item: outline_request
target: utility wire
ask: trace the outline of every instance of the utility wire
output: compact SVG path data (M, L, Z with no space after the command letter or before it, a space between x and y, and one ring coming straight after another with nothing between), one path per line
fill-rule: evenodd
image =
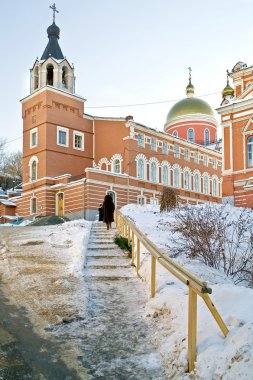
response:
M140 103L129 104L117 105L113 105L95 106L89 106L85 107L87 110L87 108L91 109L100 108L114 108L127 107L131 107L142 106L159 104L175 102L183 99L185 98L178 98L176 99L167 100L161 101L152 102ZM199 95L198 98L204 97L212 95L220 94L220 90L219 92L216 92L207 94Z
M114 105L94 106L88 106L84 108L88 109L93 109L112 108L135 107L140 106L153 105L167 103L175 102L183 99L185 98L178 98L176 99L167 100L161 101L152 102L140 103L129 104L119 105ZM220 94L220 91L218 92L211 93L199 95L198 98L214 95ZM22 136L9 140L8 139L5 143L5 145L6 145L14 141L18 140L22 138Z

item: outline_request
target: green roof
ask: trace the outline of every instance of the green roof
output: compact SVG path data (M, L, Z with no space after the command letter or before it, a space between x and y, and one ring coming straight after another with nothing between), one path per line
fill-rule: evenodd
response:
M172 121L177 117L192 114L200 114L204 115L213 116L214 118L214 113L212 109L209 104L201 99L193 97L189 97L182 100L178 102L172 107L167 116L166 123L166 124Z

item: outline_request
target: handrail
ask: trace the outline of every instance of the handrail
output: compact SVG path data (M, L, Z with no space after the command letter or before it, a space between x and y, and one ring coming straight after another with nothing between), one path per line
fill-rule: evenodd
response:
M203 299L224 335L225 337L228 333L228 329L209 296L212 292L211 288L207 286L207 283L191 273L167 256L137 228L133 222L131 221L118 210L115 210L115 220L116 226L119 230L121 235L128 238L129 244L132 240L132 264L136 266L137 273L140 277L140 244L142 244L148 251L151 255L151 297L154 297L156 292L156 261L160 264L176 277L176 278L189 287L188 321L188 355L189 373L195 368L196 354L197 330L197 296L199 296ZM136 252L136 265L135 264L135 250Z

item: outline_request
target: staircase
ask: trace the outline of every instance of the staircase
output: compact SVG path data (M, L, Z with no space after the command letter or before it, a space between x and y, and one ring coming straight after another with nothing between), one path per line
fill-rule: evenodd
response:
M87 302L84 326L78 330L82 337L84 354L80 360L90 379L123 380L165 380L160 356L151 342L151 333L144 318L147 295L144 288L131 265L131 261L126 253L119 248L114 242L116 228L106 231L106 225L99 222L94 222L91 231L86 254L86 265L84 273Z
M122 251L114 242L114 238L116 233L115 227L108 231L106 228L106 224L97 222L93 224L88 245L86 271L86 276L91 277L94 279L107 279L114 280L122 278L124 279L136 277L131 267L130 260L127 254Z

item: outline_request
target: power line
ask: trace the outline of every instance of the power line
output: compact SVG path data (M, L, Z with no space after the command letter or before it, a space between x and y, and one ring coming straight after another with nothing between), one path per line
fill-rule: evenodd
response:
M129 107L144 106L149 105L153 105L167 103L175 102L183 99L185 98L178 98L176 99L166 100L153 102L139 103L129 104L117 105L113 105L95 106L88 106L84 108L88 109L87 108L91 109L100 108L112 108ZM208 96L213 95L220 94L220 90L219 92L217 92L206 94L200 95L198 96L199 98Z
M8 140L4 142L4 145L6 145L14 141L21 139L23 136L22 136L15 138L11 140Z

